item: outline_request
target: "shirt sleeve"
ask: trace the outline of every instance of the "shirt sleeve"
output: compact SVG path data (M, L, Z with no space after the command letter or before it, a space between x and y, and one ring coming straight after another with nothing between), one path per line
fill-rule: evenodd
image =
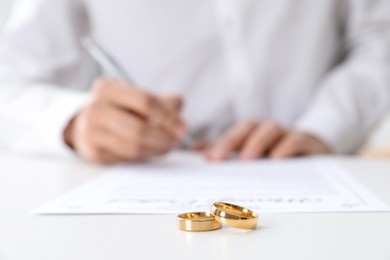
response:
M345 32L346 58L320 82L319 91L307 111L298 121L295 126L299 130L313 134L326 142L338 153L350 153L355 151L361 146L368 134L388 110L390 105L390 1L384 0L351 0L345 2Z
M14 152L57 155L71 154L71 150L66 146L63 140L63 130L71 119L88 101L90 95L86 92L89 70L90 62L80 46L80 39L87 29L87 25L80 1L68 0L32 0L26 1L20 0L15 3L1 42L0 55L0 146L4 149Z

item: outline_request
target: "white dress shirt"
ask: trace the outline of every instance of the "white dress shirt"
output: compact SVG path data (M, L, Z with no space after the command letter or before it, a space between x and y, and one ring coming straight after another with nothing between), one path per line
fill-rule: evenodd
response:
M69 150L63 142L62 133L69 120L88 102L91 83L99 76L101 71L81 47L80 40L85 35L91 36L112 54L133 78L138 86L154 93L181 93L185 101L183 116L195 138L213 139L239 120L275 120L287 128L300 130L319 136L337 152L351 152L356 150L376 123L390 106L390 0L155 0L18 0L15 5L1 42L0 65L0 145L10 150L37 153L64 154Z

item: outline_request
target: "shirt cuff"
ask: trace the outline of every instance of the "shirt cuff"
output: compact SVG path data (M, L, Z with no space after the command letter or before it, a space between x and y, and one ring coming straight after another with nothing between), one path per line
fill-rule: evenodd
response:
M328 145L334 153L343 154L356 152L362 142L361 133L355 126L355 125L352 121L347 119L335 111L330 109L318 108L314 110L310 110L299 119L294 126L294 129L298 131L310 134L320 139Z
M44 115L40 124L41 124L39 132L43 135L41 139L42 142L40 151L46 154L65 156L69 156L74 154L74 152L65 142L63 134L65 129L74 116L87 104L91 96L87 93L75 91L63 91L60 96L56 97L55 104L51 105L49 110Z

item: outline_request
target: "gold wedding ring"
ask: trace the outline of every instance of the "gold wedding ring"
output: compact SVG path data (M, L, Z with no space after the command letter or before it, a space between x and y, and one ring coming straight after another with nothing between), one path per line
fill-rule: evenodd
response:
M221 223L217 222L214 216L209 213L203 212L191 212L189 213L184 213L177 216L177 228L184 231L199 232L216 230L221 228Z
M211 209L211 213L219 223L229 226L241 229L256 229L258 221L258 214L246 208L237 205L221 202L217 202L212 205Z

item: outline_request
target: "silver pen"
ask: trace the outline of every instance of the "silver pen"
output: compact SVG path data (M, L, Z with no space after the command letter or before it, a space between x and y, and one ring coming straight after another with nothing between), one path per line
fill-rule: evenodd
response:
M82 45L84 48L97 63L101 66L112 76L117 79L122 80L130 84L134 82L130 76L126 72L113 57L110 56L102 47L89 37L85 37L82 41ZM188 134L183 139L182 144L184 147L189 148L193 146L195 142Z

